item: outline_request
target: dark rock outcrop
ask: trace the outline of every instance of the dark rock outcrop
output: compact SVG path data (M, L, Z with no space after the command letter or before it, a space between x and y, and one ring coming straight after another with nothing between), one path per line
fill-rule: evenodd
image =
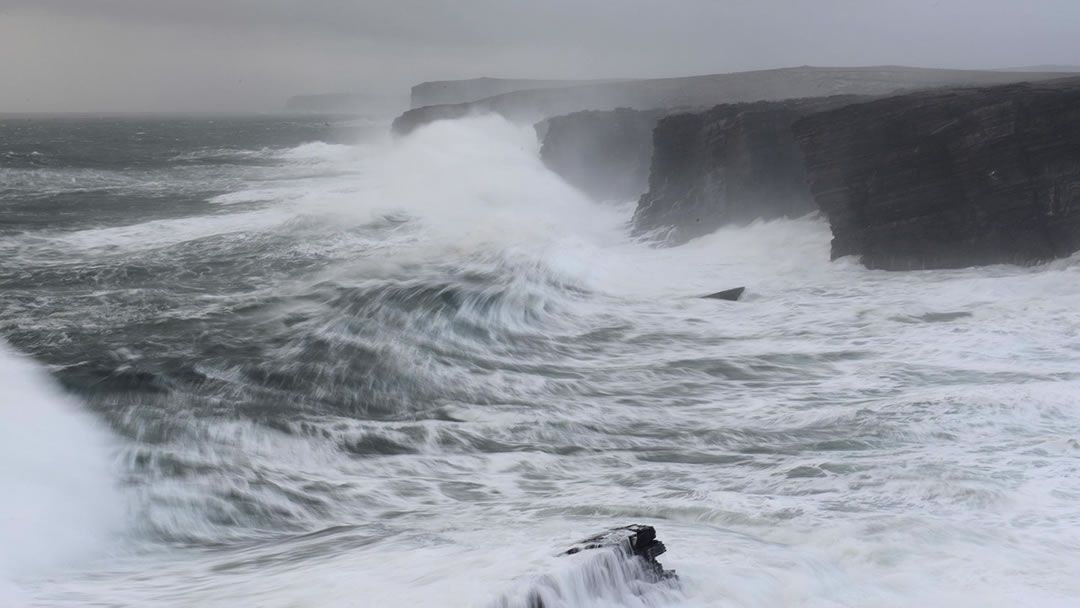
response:
M818 209L807 186L802 157L792 135L792 125L799 119L812 113L853 103L861 98L850 96L831 97L717 106L705 112L669 116L659 121L653 135L653 156L648 192L641 197L634 218L634 231L640 234L660 231L667 243L676 244L713 232L722 225L746 223L759 219L802 216Z
M1064 76L1064 74L1052 74L932 69L885 66L849 68L803 67L677 78L607 81L509 92L467 103L429 106L411 109L397 118L393 126L394 133L405 134L421 125L436 120L488 113L500 114L512 120L531 124L547 118L585 110L607 110L623 107L641 110L681 108L705 108L719 104L851 94L876 95L937 86L998 84Z
M738 287L701 296L704 299L711 299L731 301L737 301L745 291L745 287Z
M564 552L564 555L571 555L589 550L602 549L613 550L628 559L641 559L647 567L647 571L654 573L657 580L675 577L674 571L665 570L656 558L666 552L666 545L657 539L655 528L647 525L634 524L612 529L580 541Z
M502 597L492 604L492 608L567 608L603 599L608 603L640 603L661 605L669 602L678 594L678 578L673 571L665 570L656 558L667 550L664 544L657 539L655 528L645 525L631 525L613 529L583 540L564 552L563 556L580 554L584 552L593 553L592 558L578 562L573 571L559 575L546 575L539 577L528 587Z
M453 120L467 117L473 115L480 115L486 113L477 109L471 104L447 104L443 105L433 105L410 109L393 120L391 129L394 134L405 135L422 126L440 120Z
M866 267L884 269L948 268L997 263L1031 263L1068 255L1080 249L1080 78L1050 82L919 92L849 106L803 118L793 129L804 156L809 185L818 206L828 216L833 232L832 257L859 255Z
M638 199L647 187L653 148L653 131L659 118L667 112L661 111L640 111L621 108L611 111L586 111L553 118L538 124L537 128L542 140L541 156L546 165L569 183L597 200L629 201Z

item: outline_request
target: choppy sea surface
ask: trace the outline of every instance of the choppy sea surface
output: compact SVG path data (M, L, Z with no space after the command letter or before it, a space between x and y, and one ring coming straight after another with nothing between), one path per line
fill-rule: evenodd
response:
M549 607L1074 607L1080 597L1080 259L1039 266L897 273L868 271L849 258L830 262L828 223L816 217L732 227L672 249L629 238L632 203L590 201L543 167L534 130L490 117L434 124L401 139L388 138L384 124L321 118L0 117L0 606L478 607L527 605L525 590L547 584ZM558 553L582 536L628 522L654 525L670 550L661 560L680 574L681 585L632 589ZM739 303L697 299L702 294L744 284L748 291Z

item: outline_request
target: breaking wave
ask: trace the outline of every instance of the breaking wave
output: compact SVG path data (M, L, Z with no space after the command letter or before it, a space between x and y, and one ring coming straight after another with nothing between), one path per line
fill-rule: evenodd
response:
M139 558L116 557L113 571L83 572L30 589L46 606L112 602L131 605L411 605L527 605L539 596L549 608L600 606L845 606L1067 605L1075 593L1076 414L1070 404L1077 387L1076 310L1080 309L1076 259L1027 270L1009 267L898 274L867 271L850 260L828 261L829 227L818 216L728 228L673 249L654 249L627 236L632 205L595 204L542 166L533 130L492 117L434 123L404 138L350 145L297 138L288 144L218 145L166 152L180 168L166 176L188 200L147 200L142 186L114 185L108 198L131 195L117 214L74 226L27 223L2 244L0 328L11 345L46 363L73 397L65 396L24 359L3 353L0 368L23 380L4 385L34 410L5 409L30 418L20 431L5 423L2 449L40 474L4 470L1 489L20 487L27 504L52 504L30 528L1 529L0 568L57 564L108 547L114 512L129 513L125 534ZM552 559L552 537L628 522L658 524L685 587L634 589L632 565L598 556ZM703 300L696 296L745 284L748 292L738 304ZM212 176L205 191L190 189L192 171Z
M0 471L0 580L11 580L43 573L97 555L113 534L117 533L124 518L126 505L117 486L118 481L112 456L115 445L107 431L75 401L61 392L47 375L33 363L0 344L0 459L4 464Z

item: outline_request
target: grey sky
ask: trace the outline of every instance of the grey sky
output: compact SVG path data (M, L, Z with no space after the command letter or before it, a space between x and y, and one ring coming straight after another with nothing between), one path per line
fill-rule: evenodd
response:
M402 90L422 80L484 76L579 78L683 75L799 65L897 64L942 67L1000 67L1039 64L1080 64L1080 0L444 0L0 0L0 111L130 111L277 110L292 94L347 90Z

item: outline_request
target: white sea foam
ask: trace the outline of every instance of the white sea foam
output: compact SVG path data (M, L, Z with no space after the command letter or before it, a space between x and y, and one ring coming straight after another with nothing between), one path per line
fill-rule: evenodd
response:
M116 484L110 453L113 446L107 432L75 402L60 391L38 366L0 345L0 463L0 581L45 575L57 568L70 565L100 552L125 516L125 507ZM4 592L0 583L0 599Z
M141 250L161 248L198 239L227 234L264 231L279 226L295 217L295 215L275 208L246 212L165 220L156 220L130 225L88 229L58 234L53 239L55 247L66 254L95 254L128 253Z
M502 245L580 238L592 243L622 242L621 223L626 216L607 207L594 204L544 167L538 156L538 143L532 127L515 125L495 116L486 116L459 121L442 121L420 128L414 133L393 143L379 163L381 203L416 216L424 223L426 234L455 239L464 248L491 243Z
M319 141L315 141L298 145L298 146L281 150L275 153L276 157L283 160L301 163L314 163L327 164L337 162L345 162L356 161L361 153L361 149L357 146L338 144L332 144Z

